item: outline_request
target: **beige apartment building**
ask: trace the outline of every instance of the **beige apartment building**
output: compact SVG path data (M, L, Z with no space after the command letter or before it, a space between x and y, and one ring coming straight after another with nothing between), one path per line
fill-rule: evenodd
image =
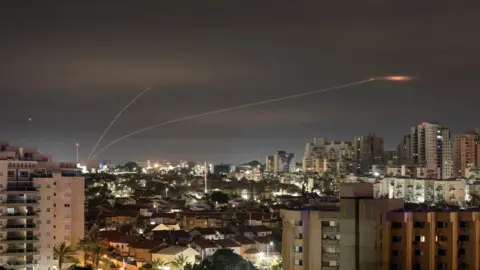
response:
M84 177L77 175L76 165L72 163L52 162L49 155L38 153L35 149L17 148L4 143L0 143L0 264L9 269L19 269L52 270L56 264L53 257L53 248L57 243L65 242L74 246L84 234Z
M377 265L376 242L378 217L383 213L403 208L403 200L395 199L373 199L373 185L368 183L341 184L341 198L340 207L331 207L327 206L297 210L281 210L281 216L283 220L283 228L282 249L283 265L285 270L311 270L315 269L328 270L363 269L367 270L374 269Z
M377 269L392 270L396 269L417 270L449 269L453 270L462 269L480 269L480 209L475 210L431 212L424 210L416 212L396 211L383 214L379 221L376 241L378 261Z

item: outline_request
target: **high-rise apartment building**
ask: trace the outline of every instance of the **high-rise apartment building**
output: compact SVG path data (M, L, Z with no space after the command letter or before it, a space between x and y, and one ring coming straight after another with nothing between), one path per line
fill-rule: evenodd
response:
M369 172L373 165L383 165L384 153L384 143L383 139L379 137L374 134L367 134L369 135L354 137L353 147L354 145L354 156L357 166L357 173L361 174L365 174Z
M343 170L348 171L348 166L351 162L353 158L353 147L351 142L335 141L330 141L324 138L314 138L313 142L307 143L306 145L302 163L303 171L308 173L311 172L315 172L320 173L318 162L323 162L325 159L328 163L326 168L333 171L338 171L337 168L342 171Z
M394 211L384 214L378 219L376 245L376 249L378 260L376 269L389 270L401 269L412 270L457 269L480 269L480 263L480 210L446 210L437 212L422 209L418 211Z
M407 135L403 136L402 141L398 144L397 149L397 165L411 165L412 163L411 135Z
M412 128L410 133L411 137L411 143L412 165L419 166L425 166L427 169L428 177L440 179L448 179L452 178L452 166L450 134L450 130L436 123L431 123L425 122Z
M467 168L476 168L480 167L480 152L479 135L475 132L467 132L455 135L453 143L452 155L453 157L453 172L454 176L467 177Z
M295 210L281 210L281 215L283 222L282 249L283 265L285 270L326 270L375 269L377 262L377 256L376 252L377 220L380 214L396 209L403 209L403 200L391 199L373 199L373 185L366 183L359 184L341 184L341 194L340 207L328 206Z
M77 241L84 236L84 177L78 175L75 163L52 162L49 155L38 153L35 149L17 148L1 142L0 147L0 264L7 268L45 270L54 269L53 247L60 242L65 242L70 245L76 245Z
M295 161L295 157L293 153L288 153L284 151L278 151L275 155L266 157L266 171L274 173L290 173L295 171L296 165Z

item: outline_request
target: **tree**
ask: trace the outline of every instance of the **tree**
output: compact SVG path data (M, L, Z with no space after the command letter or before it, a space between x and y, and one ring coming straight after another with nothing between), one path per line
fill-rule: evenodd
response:
M187 257L184 257L183 254L178 255L180 256L175 257L175 259L169 264L171 265L173 269L178 270L184 270L184 268L188 263L189 262Z
M211 258L204 259L201 263L190 269L199 270L222 270L227 269L248 270L255 270L256 268L249 262L245 260L239 255L235 253L230 249L219 249L213 254Z
M71 246L66 244L65 242L61 242L61 243L54 246L54 255L58 260L58 269L61 270L64 263L77 263L78 259L76 257L77 255L75 251Z
M161 268L167 266L167 262L163 260L158 258L159 259L156 259L151 262L152 268L152 269L156 270L163 269Z
M220 191L214 191L210 196L210 200L217 203L224 204L228 203L229 199L229 196L226 194Z
M97 269L101 261L102 256L106 254L108 250L108 246L98 237L98 233L93 233L88 235L83 239L79 241L78 248L84 252L85 261L90 260L95 269Z

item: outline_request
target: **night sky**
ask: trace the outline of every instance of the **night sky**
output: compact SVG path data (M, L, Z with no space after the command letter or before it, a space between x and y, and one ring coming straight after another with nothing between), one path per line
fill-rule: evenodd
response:
M33 117L32 145L51 153L59 160L75 160L75 142L80 142L80 156L84 159L110 120L130 99L149 86L154 87L128 110L111 130L103 143L145 126L202 112L353 82L375 76L394 74L409 74L419 78L409 83L377 82L357 87L201 118L156 129L122 141L103 153L100 158L115 161L157 159L238 162L260 159L280 149L295 152L300 160L305 143L318 136L339 140L351 140L353 136L374 132L385 138L386 147L393 149L410 127L422 121L437 121L457 132L480 126L478 119L480 112L480 68L479 1L346 0L338 1L197 1L40 1L1 1L0 6L0 62L1 116L0 139L19 145L28 144L28 117Z

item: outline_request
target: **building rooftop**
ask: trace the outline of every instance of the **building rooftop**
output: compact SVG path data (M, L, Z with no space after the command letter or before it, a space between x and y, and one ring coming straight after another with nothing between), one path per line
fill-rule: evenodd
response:
M163 248L155 252L157 254L172 255L174 256L188 249L188 247L178 246L169 246L164 248Z
M196 245L200 246L200 247L205 249L206 248L214 248L218 247L213 241L205 239L198 239L193 242Z
M224 239L220 240L217 240L213 242L223 248L229 248L238 247L242 246L238 243L232 240L228 239Z
M231 239L232 240L242 245L252 245L257 243L253 240L247 237L241 236L237 236Z

